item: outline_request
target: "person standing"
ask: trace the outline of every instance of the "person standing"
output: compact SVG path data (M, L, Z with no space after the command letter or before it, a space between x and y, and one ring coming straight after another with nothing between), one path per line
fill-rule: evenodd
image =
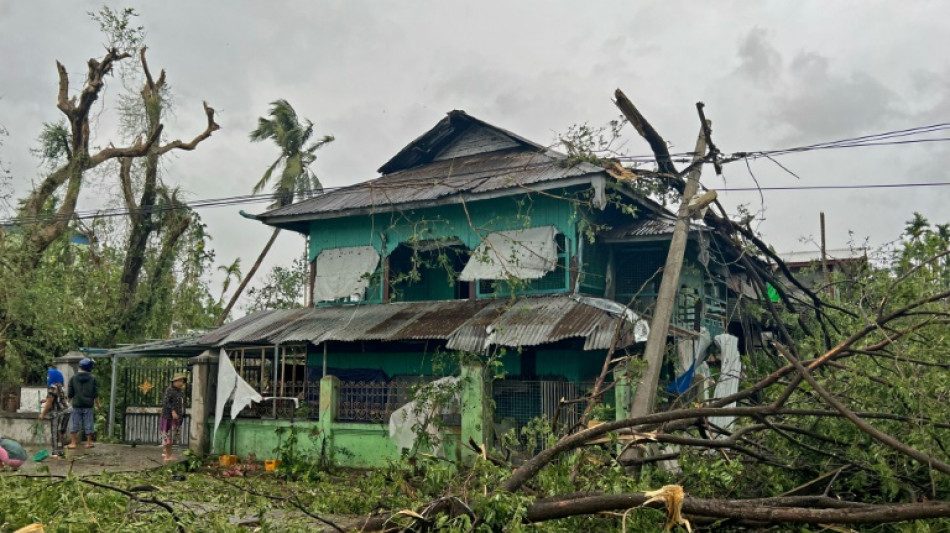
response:
M174 375L169 386L164 392L159 429L159 435L163 448L163 461L173 461L172 446L180 439L181 427L185 414L185 395L184 390L187 379L185 373L179 373Z
M47 397L44 403L42 411L39 416L40 420L46 419L50 420L51 440L51 456L62 456L69 418L70 408L66 396L64 377L62 373L50 362L47 377Z
M72 449L78 448L78 434L81 428L86 436L86 448L93 448L94 430L94 410L99 404L97 379L91 374L94 363L90 358L83 358L79 363L79 372L71 378L68 385L67 396L70 400L73 408L69 425L71 441L67 448Z

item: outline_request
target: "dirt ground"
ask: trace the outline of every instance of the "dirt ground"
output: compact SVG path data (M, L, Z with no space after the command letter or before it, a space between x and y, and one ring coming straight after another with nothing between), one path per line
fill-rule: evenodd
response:
M61 458L51 456L40 462L35 462L32 458L37 451L49 448L38 445L24 445L31 458L20 468L19 473L28 475L45 474L64 475L70 472L78 476L97 475L106 472L124 472L148 470L162 465L162 451L159 445L136 445L96 443L95 447L91 449L80 448L76 450L67 450L67 457ZM184 449L175 449L175 456L180 459Z

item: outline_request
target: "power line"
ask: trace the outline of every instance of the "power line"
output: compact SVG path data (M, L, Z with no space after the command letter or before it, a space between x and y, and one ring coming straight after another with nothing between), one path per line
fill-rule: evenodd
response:
M913 144L950 141L950 137L894 140L898 138L950 130L950 122L878 133L787 148L746 152L734 152L724 163L819 150ZM174 210L216 208L273 201L276 196L272 193L201 199L177 204L158 205L137 209L117 208L78 210L66 217L53 214L40 216L2 219L0 225L18 225L67 219L78 220L124 216L134 213L158 213ZM750 192L816 190L832 190L929 187L948 186L950 182L927 182L923 183L902 183L878 184L802 186L776 187L742 187L716 189L722 192ZM351 188L355 189L368 187L379 189L432 185L432 180L407 181L395 180L391 182L367 182L351 185L302 191L305 200L322 193ZM622 161L655 162L655 156L638 156L622 156L615 158ZM498 172L527 169L548 164L544 162L534 164L494 169ZM455 179L476 173L481 175L472 179L482 179L483 170L456 173L449 176ZM693 155L689 152L670 154L674 158L685 158Z
M902 188L950 186L950 182L924 182L920 183L899 183L877 184L834 185L796 186L774 187L746 187L724 188L712 188L719 192L753 192L813 190L837 190L860 189L879 189Z

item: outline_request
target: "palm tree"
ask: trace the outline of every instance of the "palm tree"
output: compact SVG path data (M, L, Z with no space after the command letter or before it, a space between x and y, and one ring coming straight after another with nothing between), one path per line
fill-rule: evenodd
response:
M224 273L225 278L222 284L222 292L219 301L223 304L224 297L231 283L232 278L237 280L239 283L242 279L242 273L240 267L240 258L236 258L230 265L219 265L216 269Z
M301 122L292 106L285 100L281 99L270 103L269 118L259 117L258 127L250 133L250 141L257 142L271 139L280 149L280 155L266 171L253 189L253 193L258 193L265 189L271 181L276 170L280 168L279 177L273 184L274 202L270 205L270 209L276 209L291 204L295 198L307 198L322 191L322 187L316 175L309 167L316 159L315 152L335 139L328 135L312 141L313 125L311 121L306 119ZM258 258L237 289L217 322L218 326L223 323L246 286L258 269L280 231L276 227Z

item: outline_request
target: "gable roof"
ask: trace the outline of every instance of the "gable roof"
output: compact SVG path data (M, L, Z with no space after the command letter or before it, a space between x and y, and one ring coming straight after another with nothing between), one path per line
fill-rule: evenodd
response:
M378 170L384 174L373 180L333 190L306 200L255 216L266 224L304 231L305 221L436 206L525 193L527 188L541 190L578 185L589 185L594 181L608 178L603 168L586 162L568 165L564 155L456 110L451 112L435 126L405 147Z
M528 149L534 151L548 151L544 147L508 131L473 117L461 110L452 110L432 128L408 144L377 170L382 174L388 174L432 162L448 148L466 136L476 133L493 137L499 141L497 147L489 146L487 148L507 147Z

